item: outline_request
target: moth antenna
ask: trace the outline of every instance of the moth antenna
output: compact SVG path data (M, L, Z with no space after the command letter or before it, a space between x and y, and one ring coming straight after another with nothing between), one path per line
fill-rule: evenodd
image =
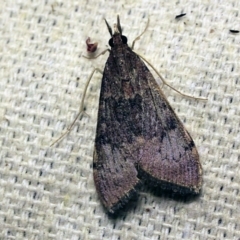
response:
M112 29L108 23L106 19L104 19L107 26L109 32L112 38L113 34L112 33Z
M122 28L121 28L119 15L117 15L117 28L120 34L122 35Z

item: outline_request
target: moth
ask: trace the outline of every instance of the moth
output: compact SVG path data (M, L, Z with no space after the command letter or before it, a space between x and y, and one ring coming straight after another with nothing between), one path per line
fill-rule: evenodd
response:
M123 35L119 17L117 17L117 23L114 28L114 33L106 20L107 27L111 37L109 44L111 48L103 73L99 103L99 107L93 161L93 170L94 180L99 197L103 205L109 214L116 214L138 191L139 187L145 182L150 182L156 186L175 192L186 194L199 194L202 184L202 168L199 160L199 156L193 140L173 110L148 68L142 60L127 44L127 37Z

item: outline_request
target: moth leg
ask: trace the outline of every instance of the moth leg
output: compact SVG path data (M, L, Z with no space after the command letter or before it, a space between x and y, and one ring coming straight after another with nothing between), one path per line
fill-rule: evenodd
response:
M140 38L146 31L149 25L150 18L149 20L149 17L145 28L143 32L138 36L134 39L131 47L132 51L134 48L135 42L140 39Z
M198 100L203 100L205 101L209 99L205 98L201 98L190 96L181 92L170 85L165 81L165 80L156 69L147 59L138 53L135 52L138 56L144 60L147 64L151 66L151 67L160 78L162 80L163 84L164 84L170 88L183 96L188 98L192 98Z
M91 73L88 79L84 89L82 99L80 105L79 111L77 115L72 123L68 128L66 132L64 133L49 146L53 146L53 145L58 142L71 131L77 120L81 115L85 113L86 114L84 111L84 101L86 94L88 86L93 75L96 71L97 71L103 74L103 73L99 68L95 68Z

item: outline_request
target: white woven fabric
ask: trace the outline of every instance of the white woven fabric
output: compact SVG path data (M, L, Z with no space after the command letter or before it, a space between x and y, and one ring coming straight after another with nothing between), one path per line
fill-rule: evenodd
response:
M0 239L97 239L142 239L146 240L169 239L240 239L240 174L240 68L240 34L231 34L228 29L240 29L239 1L231 0L225 1L217 0L203 1L187 0L159 2L151 0L147 1L100 1L96 0L68 1L26 1L1 1L0 8L0 142ZM97 53L105 50L110 36L103 20L105 16L111 25L116 22L116 14L119 14L124 31L130 42L144 29L148 16L150 16L149 28L135 46L135 50L145 56L171 85L186 94L198 97L207 97L209 101L202 101L186 98L164 86L164 91L176 112L192 136L198 148L204 173L204 183L201 196L193 201L185 203L167 198L155 196L148 192L141 192L136 206L125 213L125 217L112 220L105 214L95 189L92 174L92 157L97 117L98 101L101 82L101 74L97 73L93 76L85 100L86 112L90 115L77 122L72 132L56 145L50 147L51 143L65 131L77 114L86 81L94 67L103 69L108 53L95 60L87 60L81 56L87 55L85 41L88 37L100 44ZM188 14L177 22L174 16L184 12Z

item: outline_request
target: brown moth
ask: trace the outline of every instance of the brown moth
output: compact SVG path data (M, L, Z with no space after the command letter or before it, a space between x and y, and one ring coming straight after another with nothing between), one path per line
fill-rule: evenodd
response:
M128 46L126 37L122 35L119 16L113 34L111 28L105 19L111 38L108 43L111 47L110 54L107 60L103 74L100 97L93 164L94 172L94 179L97 191L103 205L110 214L114 214L128 202L138 191L138 187L145 182L151 182L155 185L168 190L185 194L199 194L202 184L202 168L199 160L199 156L193 140L175 113L149 70L145 64L135 52Z

